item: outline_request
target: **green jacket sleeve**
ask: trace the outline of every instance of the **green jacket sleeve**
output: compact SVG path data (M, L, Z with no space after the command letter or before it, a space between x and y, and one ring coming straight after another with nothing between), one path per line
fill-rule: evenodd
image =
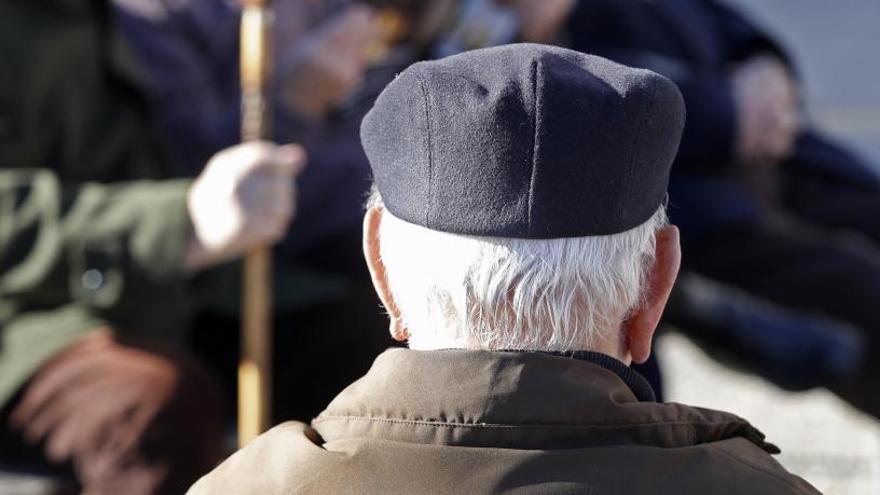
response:
M167 327L164 320L171 316L178 321L186 306L182 259L189 227L185 201L189 180L141 181L105 184L93 183L71 184L61 182L52 171L45 169L0 169L0 304L14 307L17 313L79 303L114 324L134 332L151 327L153 332Z

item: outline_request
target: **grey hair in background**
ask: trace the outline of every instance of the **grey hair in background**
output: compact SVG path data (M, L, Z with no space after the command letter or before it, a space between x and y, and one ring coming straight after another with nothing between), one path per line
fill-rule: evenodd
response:
M385 211L379 228L380 255L385 266L389 286L410 334L409 345L415 349L432 349L448 347L494 350L509 349L565 351L591 349L597 341L615 337L623 321L641 304L648 271L654 260L657 232L668 223L664 205L644 224L614 235L551 239L525 239L466 236L435 231L403 221ZM374 187L366 207L382 207L381 197Z

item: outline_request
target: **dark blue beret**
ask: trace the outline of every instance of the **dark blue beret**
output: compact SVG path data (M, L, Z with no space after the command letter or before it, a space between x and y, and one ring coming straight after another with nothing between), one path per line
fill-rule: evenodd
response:
M467 52L444 59L413 64L387 86L361 124L361 138L386 208L400 219L438 231L493 237L536 238L575 237L619 233L646 222L664 201L671 165L677 152L685 117L683 98L673 82L653 72L627 67L604 59L557 47L529 44L516 44Z

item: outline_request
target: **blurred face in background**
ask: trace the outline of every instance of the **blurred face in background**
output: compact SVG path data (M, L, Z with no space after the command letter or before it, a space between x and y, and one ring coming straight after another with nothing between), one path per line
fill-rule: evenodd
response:
M362 1L300 0L283 0L276 3L276 34L281 94L282 99L293 112L317 120L322 119L360 87L370 66L382 60L396 44L406 43L420 48L428 45L441 29L460 0L437 0L428 2L419 0L366 0Z
M493 0L498 4L508 7L516 13L520 23L519 37L523 41L538 43L550 43L557 38L569 15L575 6L577 0Z
M382 21L386 23L385 28L386 42L391 43L405 42L423 47L432 42L436 37L449 23L463 2L459 0L367 0L366 2L376 9ZM396 22L396 26L391 25Z
M517 41L551 43L556 40L569 15L576 4L576 0L383 0L342 1L335 0L281 0L276 3L280 86L283 100L294 113L321 120L359 88L370 66L382 60L396 44L406 44L420 50L434 45L433 56L441 57L467 50Z
M434 46L434 56L442 57L465 51L510 43L517 41L550 44L557 40L563 27L576 4L576 0L462 0L454 9L440 35Z

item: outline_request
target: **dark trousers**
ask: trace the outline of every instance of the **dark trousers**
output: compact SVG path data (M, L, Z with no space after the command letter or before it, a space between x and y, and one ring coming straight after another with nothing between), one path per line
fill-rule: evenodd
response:
M395 344L389 335L388 322L372 292L367 293L368 287L361 287L362 297L354 294L344 299L277 314L274 321L274 343L273 422L295 420L307 422L321 412L339 392L366 373L376 356ZM207 314L199 317L194 351L207 362L218 377L227 396L236 397L236 367L238 360L238 339L239 327L237 319ZM234 401L227 403L227 416L234 417Z
M339 297L329 301L296 308L276 308L274 323L274 351L273 422L295 420L307 422L320 413L339 392L366 373L376 356L387 348L398 345L390 336L388 319L374 290L362 253L360 230L332 238L308 251L296 254L298 261L328 274L344 277L347 281L346 287ZM236 397L236 370L238 359L239 322L237 318L215 314L202 314L196 321L193 348L199 357L208 362L220 380L229 397ZM228 412L234 416L234 402L230 402Z
M880 350L880 189L876 182L851 175L836 175L828 160L841 160L842 165L858 170L850 155L826 143L816 142L813 154L802 153L779 168L760 172L751 185L757 185L756 194L762 197L764 216L757 222L727 226L719 225L697 237L683 235L684 268L742 289L791 309L830 316L855 326L863 334L868 358L850 382L828 384L845 399L875 416L880 416L880 401L873 389L880 385L880 367L871 363ZM796 160L813 160L817 163L800 163Z

